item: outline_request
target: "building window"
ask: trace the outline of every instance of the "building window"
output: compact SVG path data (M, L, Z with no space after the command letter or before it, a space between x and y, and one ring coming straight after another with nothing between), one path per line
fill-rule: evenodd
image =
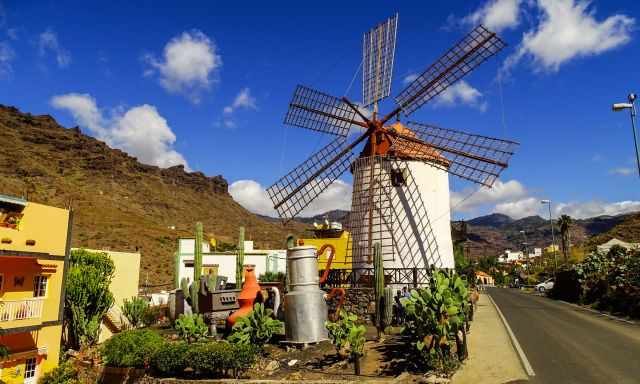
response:
M28 358L30 359L26 359L25 364L24 378L27 379L35 377L36 369L36 358Z
M34 279L34 297L46 297L48 279L46 276L35 276Z

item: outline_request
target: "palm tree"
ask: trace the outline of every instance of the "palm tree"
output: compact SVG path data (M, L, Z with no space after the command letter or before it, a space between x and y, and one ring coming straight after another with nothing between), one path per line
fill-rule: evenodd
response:
M572 217L562 214L558 219L557 223L560 229L561 235L561 247L565 262L568 260L569 255L570 251L569 230L573 223Z

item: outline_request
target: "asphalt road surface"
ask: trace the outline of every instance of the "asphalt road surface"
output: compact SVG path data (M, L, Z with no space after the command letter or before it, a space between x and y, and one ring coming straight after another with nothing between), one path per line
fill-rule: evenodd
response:
M594 313L543 297L521 292L515 289L497 288L489 288L488 292L506 319L535 374L529 382L538 383L640 383L640 325L629 324L610 319Z

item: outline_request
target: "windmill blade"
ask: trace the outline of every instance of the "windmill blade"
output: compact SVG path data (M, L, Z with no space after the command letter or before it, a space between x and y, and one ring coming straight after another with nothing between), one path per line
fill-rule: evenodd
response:
M395 100L401 110L408 115L436 96L491 57L507 46L495 33L488 30L483 26L479 25L428 68L400 93Z
M346 103L341 99L298 84L295 91L287 113L285 117L284 123L290 125L343 137L347 136L352 125L363 125L360 121L354 120L355 114L354 110Z
M266 190L279 216L286 222L290 221L305 208L348 169L352 159L355 155L352 151L355 143L347 144L344 138L338 137L279 180Z
M363 39L363 78L362 82L363 100L364 107L367 107L389 96L390 93L396 43L398 14L395 15L383 22L364 34Z
M393 132L390 133L397 136L391 148L398 157L416 158L443 169L457 176L486 186L491 187L502 171L508 167L508 163L519 143L512 141L499 139L438 127L434 125L409 122L406 124L415 135L397 135Z

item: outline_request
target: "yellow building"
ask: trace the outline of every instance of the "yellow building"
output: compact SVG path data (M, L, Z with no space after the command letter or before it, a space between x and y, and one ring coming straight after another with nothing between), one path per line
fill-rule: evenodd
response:
M34 203L18 198L0 195L0 343L9 349L9 357L0 360L0 383L36 383L38 378L58 365L62 327L64 296L63 280L68 263L71 234L71 212L67 210Z
M298 239L298 245L308 245L315 246L318 250L324 245L328 244L333 246L336 252L333 258L331 266L332 269L352 269L352 261L348 254L349 250L349 244L351 240L349 232L343 229L339 223L325 223L323 224L314 224L314 227L308 230L312 235L311 237ZM318 263L318 270L325 270L328 259L329 252L328 251L319 256Z

